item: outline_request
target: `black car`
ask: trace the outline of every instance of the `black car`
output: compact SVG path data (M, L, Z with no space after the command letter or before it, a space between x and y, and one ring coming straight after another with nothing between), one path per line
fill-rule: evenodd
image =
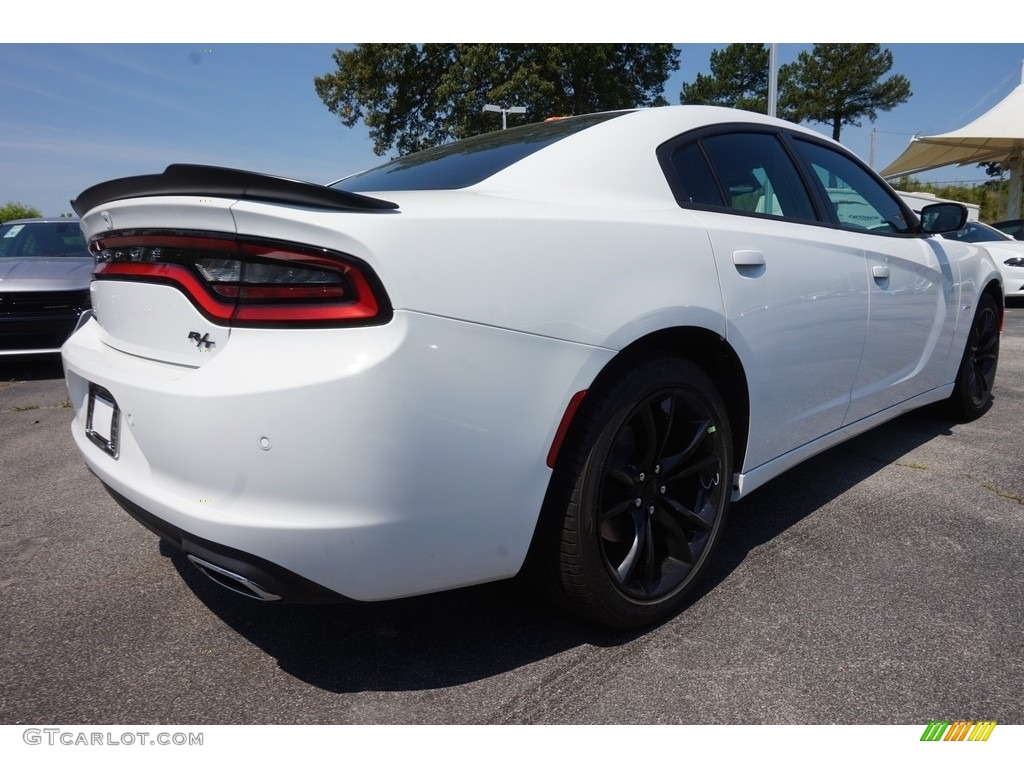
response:
M82 313L90 307L90 285L93 263L76 219L27 219L10 221L0 224L0 355L40 354L57 352L74 329Z
M1024 240L1024 219L1015 219L1011 220L1007 220L990 224L995 228L1009 235L1018 240Z

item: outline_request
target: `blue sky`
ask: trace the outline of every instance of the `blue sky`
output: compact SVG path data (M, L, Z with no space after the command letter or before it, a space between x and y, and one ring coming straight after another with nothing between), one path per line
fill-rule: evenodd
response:
M363 125L345 129L316 96L312 79L333 69L332 53L339 44L171 43L40 43L0 42L0 187L0 204L13 199L36 207L49 216L71 210L67 201L92 184L120 176L158 172L171 162L218 164L325 183L378 162ZM894 72L908 77L914 94L910 101L859 129L844 127L841 141L867 161L871 156L871 127L877 128L874 166L881 169L903 151L914 133L937 133L956 129L982 114L1021 82L1024 43L980 44L882 43L894 53ZM669 79L664 92L670 103L677 103L681 84L709 71L709 52L726 44L681 43L681 69ZM984 178L977 169L951 167L927 174L930 179L952 182ZM806 44L779 44L779 63L793 61ZM809 125L829 135L829 126Z

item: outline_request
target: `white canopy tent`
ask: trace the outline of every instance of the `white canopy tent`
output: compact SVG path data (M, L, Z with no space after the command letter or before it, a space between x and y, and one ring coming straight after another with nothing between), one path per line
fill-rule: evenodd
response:
M880 172L883 177L888 178L929 170L949 165L967 165L988 162L999 162L1010 167L1009 193L1006 218L1018 218L1020 213L1022 185L1024 178L1024 81L986 113L962 128L948 133L913 138L909 147L892 163Z

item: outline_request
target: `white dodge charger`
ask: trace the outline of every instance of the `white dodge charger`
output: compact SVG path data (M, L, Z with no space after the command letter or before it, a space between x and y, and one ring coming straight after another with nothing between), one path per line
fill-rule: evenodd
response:
M502 131L420 152L326 186L215 167L172 165L163 173L99 183L73 201L96 263L91 290L93 310L62 349L74 416L72 434L88 465L128 513L178 548L209 577L240 594L267 601L382 600L507 578L525 569L558 601L585 617L615 626L643 626L679 610L721 536L728 505L808 457L911 409L945 399L963 419L981 415L991 402L1003 309L1000 272L983 247L933 236L960 228L967 213L955 203L928 206L919 219L862 161L815 132L765 116L710 107L670 107L565 118Z

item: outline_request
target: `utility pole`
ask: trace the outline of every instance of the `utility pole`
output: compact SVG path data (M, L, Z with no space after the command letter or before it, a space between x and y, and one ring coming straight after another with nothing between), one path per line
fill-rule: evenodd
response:
M503 108L497 105L489 104L484 104L482 111L485 112L500 112L502 116L502 130L507 129L507 114L523 114L526 112L526 108L522 106L512 106L507 108Z

